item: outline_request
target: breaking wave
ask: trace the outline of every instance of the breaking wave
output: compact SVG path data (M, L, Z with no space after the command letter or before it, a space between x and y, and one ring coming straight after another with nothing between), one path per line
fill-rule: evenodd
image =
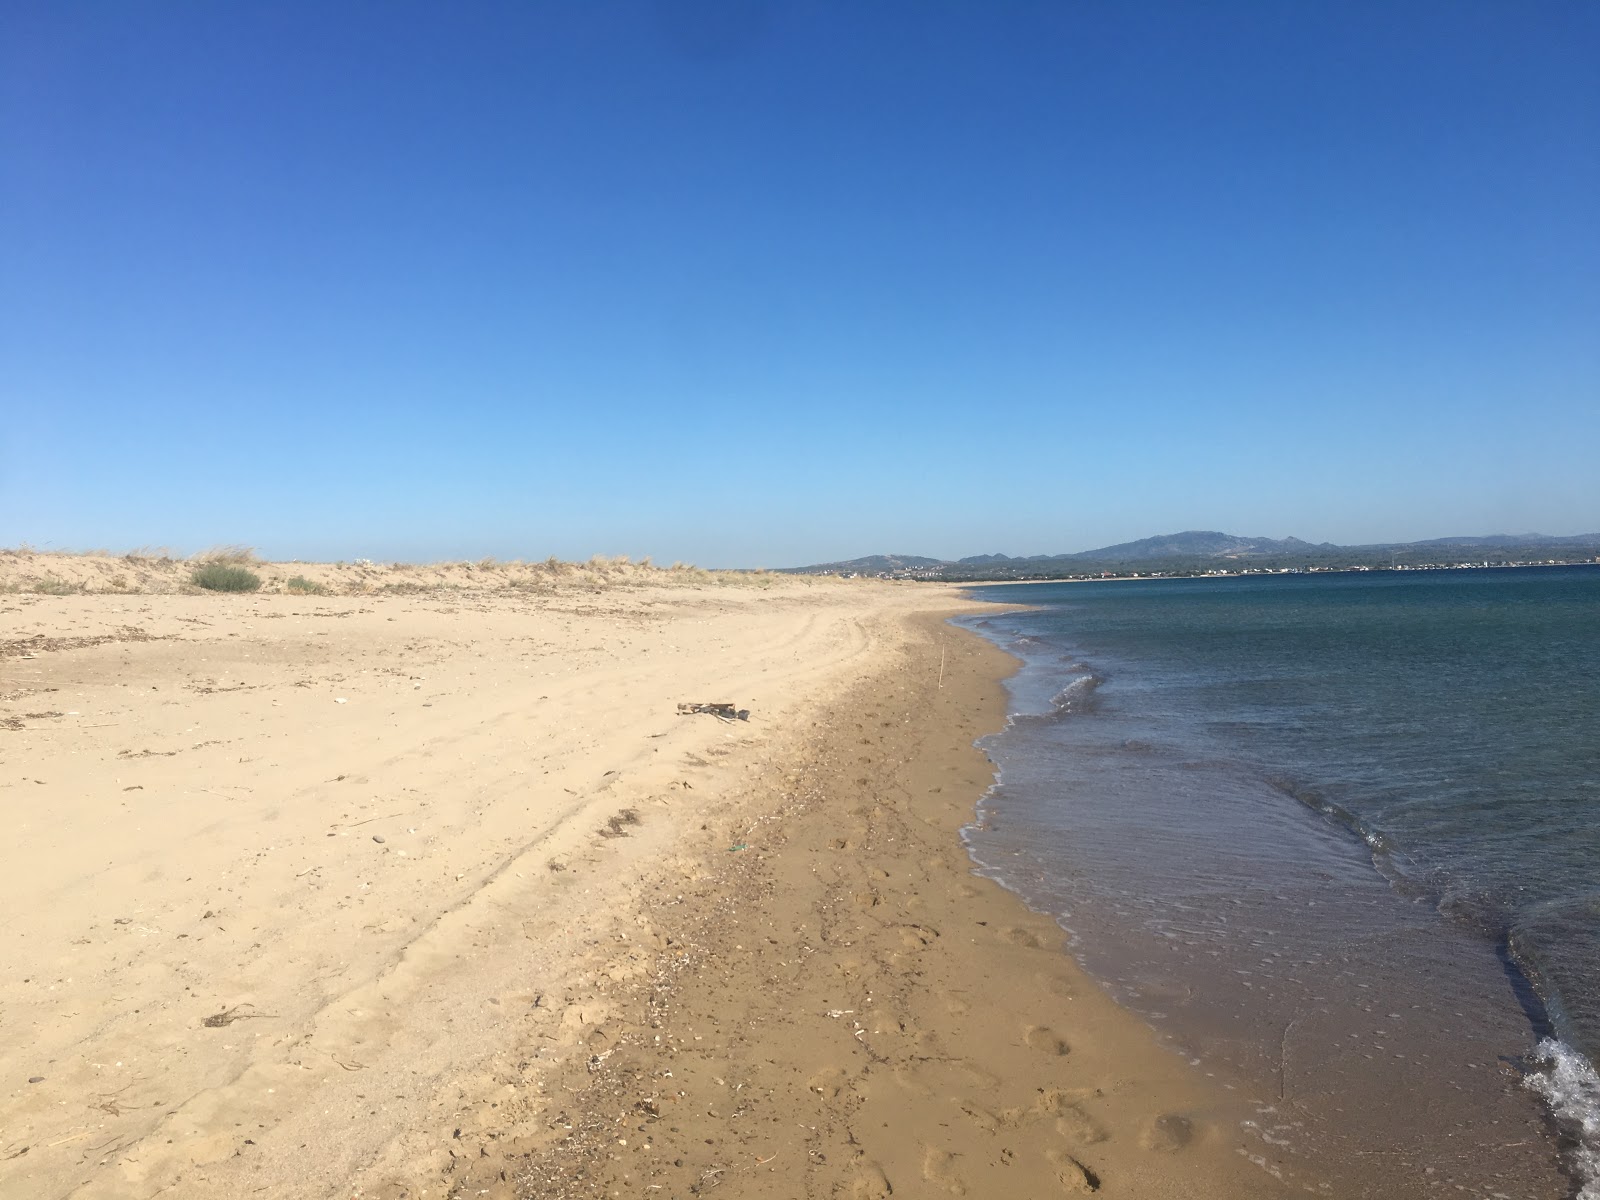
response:
M1600 1200L1600 1076L1586 1058L1556 1039L1548 1038L1540 1042L1533 1058L1543 1068L1526 1075L1525 1084L1548 1103L1563 1137L1567 1159L1580 1186L1576 1200Z

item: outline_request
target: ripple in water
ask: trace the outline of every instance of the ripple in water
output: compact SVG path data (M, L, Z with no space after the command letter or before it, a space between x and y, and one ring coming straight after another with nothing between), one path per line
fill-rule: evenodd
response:
M1596 1200L1594 1056L1600 1033L1600 567L1180 581L985 589L980 598L1030 605L974 624L1026 663L1011 684L1017 718L986 746L1001 772L969 841L980 863L1069 926L1083 962L1177 1042L1271 1103L1283 1091L1300 1116L1291 1140L1301 1181L1370 1196L1455 1192L1563 1196L1573 1174ZM1561 1122L1565 1175L1556 1166L1550 1112ZM1384 1162L1383 1170L1340 1174L1339 1162Z

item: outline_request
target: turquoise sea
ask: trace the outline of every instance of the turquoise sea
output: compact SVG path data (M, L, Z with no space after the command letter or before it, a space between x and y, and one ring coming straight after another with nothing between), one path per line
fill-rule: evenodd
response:
M984 743L998 774L968 837L981 867L1062 921L1083 964L1178 1047L1256 1104L1245 1138L1249 1153L1299 1191L1336 1196L1600 1196L1600 848L1600 566L1552 568L1346 573L974 588L977 599L1011 607L964 621L1019 657L1008 728Z

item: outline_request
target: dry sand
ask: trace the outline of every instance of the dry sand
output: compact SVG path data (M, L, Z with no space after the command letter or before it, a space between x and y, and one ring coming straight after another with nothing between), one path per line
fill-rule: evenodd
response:
M1004 655L937 619L960 605L955 593L913 586L773 580L756 589L679 581L675 587L492 589L364 597L144 594L0 597L0 787L10 833L0 853L0 1197L835 1196L1276 1195L1270 1177L1243 1158L1239 1106L1108 1001L1062 951L1061 931L970 870L957 835L990 775L971 739L1001 722ZM680 700L733 701L753 714L747 723L675 715Z

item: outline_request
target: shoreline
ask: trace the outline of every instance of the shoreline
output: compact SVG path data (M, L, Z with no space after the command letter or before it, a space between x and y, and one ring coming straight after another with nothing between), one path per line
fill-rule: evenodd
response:
M654 1180L646 1194L850 1195L1080 1192L1216 1198L1281 1194L1240 1152L1237 1105L1081 973L1057 925L975 871L959 838L993 772L972 741L1003 722L1009 656L945 619L968 602L897 585L803 585L756 590L676 588L486 596L13 596L1 601L21 638L7 645L8 796L23 819L7 852L8 950L19 969L0 994L14 1037L0 1047L0 1193L47 1197L235 1196L265 1190L284 1197L592 1196ZM679 699L737 700L753 712L749 724L673 714Z
M1212 707L1186 710L1175 700L1177 671L1155 651L1073 655L1075 628L1090 642L1106 621L1129 620L1125 608L1032 608L974 625L1027 660L1013 687L1024 712L1078 711L1061 687L1063 662L1092 687L1108 678L1120 687L1082 706L1096 715L1025 723L991 746L1008 782L980 812L995 819L974 848L980 862L1073 930L1075 956L1109 991L1212 1073L1259 1101L1262 1137L1282 1139L1285 1178L1348 1195L1408 1195L1451 1190L1555 1197L1575 1192L1574 1165L1585 1161L1567 1147L1576 1113L1535 1097L1545 1076L1532 1067L1540 1028L1498 943L1382 870L1371 845L1314 803L1314 784L1227 754L1227 742L1194 738L1184 717L1225 723L1238 712L1204 692ZM1360 737L1361 725L1329 720L1329 726ZM1225 895L1227 907L1195 901Z
M993 771L973 741L1005 720L1004 680L1016 660L942 615L912 617L918 636L898 652L901 662L856 686L803 744L769 760L733 819L711 830L691 868L634 915L656 950L649 971L623 980L597 979L594 992L567 1001L607 1015L582 1023L586 1051L560 1061L520 1111L485 1121L436 1180L446 1195L577 1197L620 1195L838 1196L1091 1194L1211 1198L1284 1195L1262 1165L1246 1162L1237 1101L1162 1044L1140 1018L1119 1006L1065 953L1062 929L999 884L977 874L959 837ZM391 1175L379 1194L390 1200L439 1193ZM943 688L934 665L944 648Z

